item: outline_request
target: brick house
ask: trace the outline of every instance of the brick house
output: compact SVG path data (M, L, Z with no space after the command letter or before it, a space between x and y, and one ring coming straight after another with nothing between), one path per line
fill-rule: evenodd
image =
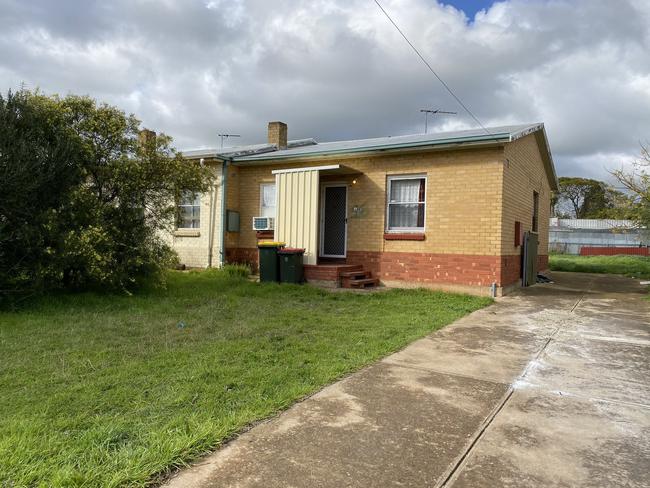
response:
M180 227L171 239L182 260L191 266L213 266L227 262L246 262L256 267L258 239L276 239L290 246L305 248L305 279L335 282L355 271L389 285L425 286L480 294L503 293L519 285L522 268L522 235L527 231L538 236L537 263L540 270L548 268L548 225L552 192L557 191L557 179L543 124L532 124L463 131L324 143L307 140L287 141L287 126L280 122L270 122L266 144L222 150L185 151L185 157L198 158L215 169L215 186L211 193L182 201ZM252 225L254 217L262 217L271 230L255 231Z

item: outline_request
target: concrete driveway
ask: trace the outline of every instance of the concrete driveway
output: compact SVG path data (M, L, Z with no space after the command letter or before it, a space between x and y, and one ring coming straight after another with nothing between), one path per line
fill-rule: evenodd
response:
M504 297L491 307L472 314L324 390L273 419L254 427L220 450L170 480L167 487L376 487L380 486L493 487L597 487L615 486L646 487L650 484L650 305L637 281L612 276L554 272L555 284L537 285L516 296Z

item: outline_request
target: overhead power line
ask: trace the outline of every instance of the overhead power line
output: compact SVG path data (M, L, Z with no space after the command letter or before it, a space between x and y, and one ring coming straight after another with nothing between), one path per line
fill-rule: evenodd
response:
M462 101L453 91L449 86L437 73L414 45L408 38L383 7L378 0L374 0L374 2L404 39L420 59L431 72L449 93L458 103L472 118L487 134L492 135L491 133L479 120Z

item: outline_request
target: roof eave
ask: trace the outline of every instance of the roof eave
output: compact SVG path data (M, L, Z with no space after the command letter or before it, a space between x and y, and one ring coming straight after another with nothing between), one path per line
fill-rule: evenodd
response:
M544 125L542 123L535 133L539 145L543 147L542 156L547 170L549 182L552 190L555 192L559 192L559 183L550 147Z
M510 134L506 133L492 134L488 136L475 136L467 138L457 139L443 139L436 141L426 141L415 143L410 143L386 145L378 147L374 146L341 149L339 150L326 150L317 152L290 154L270 154L263 157L244 157L234 158L234 163L263 163L274 160L305 159L321 158L331 156L340 156L350 154L374 154L378 153L402 150L408 150L451 149L463 146L469 147L499 145L509 142Z
M519 131L510 134L510 138L509 141L511 142L530 134L544 129L544 123L538 123L529 126Z

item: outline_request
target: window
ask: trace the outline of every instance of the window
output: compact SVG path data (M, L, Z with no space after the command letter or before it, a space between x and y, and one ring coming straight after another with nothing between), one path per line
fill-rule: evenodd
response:
M388 184L387 225L387 230L391 231L410 232L420 232L424 230L425 212L426 203L425 198L426 178L423 176L401 176L397 177L388 177Z
M532 232L538 233L539 214L539 193L534 191L533 194L533 205L532 228Z
M276 187L275 183L265 183L260 185L260 216L265 217L276 217Z
M181 197L178 207L178 229L190 228L194 229L200 227L200 195L190 193Z

